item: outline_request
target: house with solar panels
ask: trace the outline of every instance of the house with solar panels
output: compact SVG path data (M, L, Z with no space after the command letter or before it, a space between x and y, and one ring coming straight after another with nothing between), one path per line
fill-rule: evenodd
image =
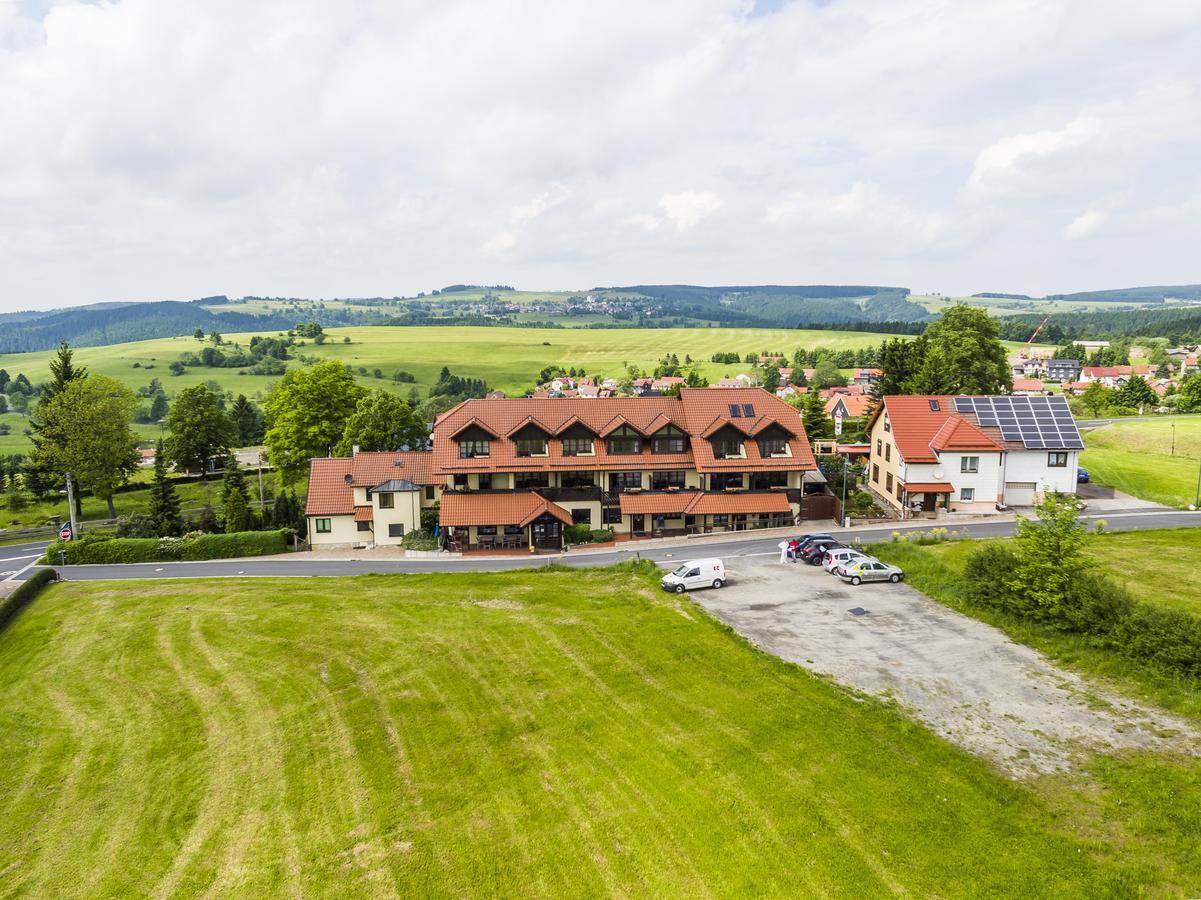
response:
M868 424L871 448L866 476L869 489L903 516L912 514L985 513L1007 508L1031 506L1048 492L1075 493L1078 455L1084 445L1066 400L1060 396L888 396L876 407Z

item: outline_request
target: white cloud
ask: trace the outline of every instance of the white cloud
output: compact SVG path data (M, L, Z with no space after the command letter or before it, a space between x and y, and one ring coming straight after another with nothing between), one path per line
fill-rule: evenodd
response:
M668 219L675 225L678 231L683 231L694 227L721 207L722 203L720 198L711 192L688 190L677 193L663 195L658 202Z
M391 295L467 280L563 286L647 282L875 282L951 291L1001 290L1046 291L1196 279L1192 261L1201 232L1193 198L1201 196L1201 95L1194 69L1201 52L1201 3L1058 0L950 4L928 0L750 3L746 0L534 1L522 4L326 2L315 0L121 0L0 0L0 309L202 294Z
M1086 238L1094 234L1107 221L1108 215L1104 210L1089 209L1079 215L1066 226L1063 234L1068 238L1074 240Z

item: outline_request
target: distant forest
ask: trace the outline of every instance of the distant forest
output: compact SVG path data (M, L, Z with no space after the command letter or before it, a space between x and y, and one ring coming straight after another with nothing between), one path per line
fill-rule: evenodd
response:
M1150 309L1054 313L1038 337L1039 342L1058 344L1068 340L1146 337L1163 338L1173 344L1201 342L1201 308L1163 309ZM999 320L1002 339L1025 342L1044 316L1036 313L1004 317Z

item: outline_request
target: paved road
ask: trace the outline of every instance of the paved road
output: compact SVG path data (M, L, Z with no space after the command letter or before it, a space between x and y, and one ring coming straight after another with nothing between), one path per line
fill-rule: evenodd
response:
M0 582L16 577L20 578L29 574L28 567L46 551L47 541L0 546Z
M253 558L224 561L68 566L58 568L64 578L72 580L94 580L252 576L286 576L299 577L475 571L500 571L540 566L552 561L575 566L607 565L639 556L659 563L711 554L727 558L776 554L777 537L747 535L720 541L680 541L679 545L646 547L632 546L615 551L569 553L562 556L518 557L471 557L448 559L397 560L379 559L341 560L301 560L287 556ZM1201 526L1201 512L1155 510L1142 512L1120 513L1084 517L1088 519L1105 518L1110 530L1139 530ZM994 537L1011 535L1014 525L1009 521L978 522L954 526L972 537ZM846 537L868 542L888 539L892 526L848 532ZM945 527L945 523L931 523L930 528Z

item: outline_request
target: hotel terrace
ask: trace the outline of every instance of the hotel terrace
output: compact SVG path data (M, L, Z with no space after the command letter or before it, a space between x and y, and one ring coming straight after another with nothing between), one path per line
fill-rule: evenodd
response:
M567 399L469 399L436 420L430 453L361 454L351 459L312 461L308 510L310 540L315 546L398 545L404 533L420 525L420 507L440 503L439 522L451 549L560 549L564 528L575 523L612 530L621 538L670 534L721 532L792 524L802 514L803 475L817 469L797 409L759 388L684 389L678 397ZM356 464L362 456L380 457L369 466ZM381 458L396 457L392 469Z

